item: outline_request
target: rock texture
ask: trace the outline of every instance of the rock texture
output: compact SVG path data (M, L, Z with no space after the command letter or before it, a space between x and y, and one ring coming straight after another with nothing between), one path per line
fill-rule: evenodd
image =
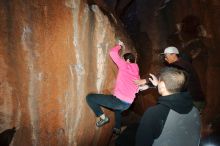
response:
M70 146L107 145L109 139L111 135L111 130L113 123L113 114L107 111L110 115L112 122L103 128L99 129L95 127L96 118L86 104L85 97L89 92L106 93L110 93L113 86L116 73L116 67L109 57L108 52L109 48L114 46L116 33L114 22L110 22L109 18L101 11L97 5L89 5L85 2L80 0L49 0L45 1L41 0L32 0L14 1L2 0L0 3L0 72L0 131L10 128L15 126L17 131L14 138L12 145L17 146Z
M142 77L147 77L149 72L157 73L162 65L161 59L158 54L168 43L167 38L181 32L182 40L171 40L183 50L191 40L199 38L199 40L205 46L201 56L193 60L200 77L207 100L207 106L202 117L205 124L215 121L215 125L220 125L218 117L220 112L219 106L220 102L220 96L218 91L220 78L219 79L220 67L219 53L220 32L219 25L220 1L214 0L177 0L130 0L128 1L106 0L0 0L0 47L0 132L15 126L16 132L12 142L12 146L86 146L90 145L95 146L103 146L109 144L113 122L101 128L96 128L95 125L96 118L86 104L85 97L89 92L104 93L110 93L112 90L117 69L113 62L109 59L108 52L109 48L114 45L116 35L127 41L128 49L134 51L132 43L121 27L116 26L120 24L119 17L123 21L129 23L124 25L133 40L137 50L138 60ZM155 104L158 96L157 91L153 90L149 90L140 93L134 105L134 111L141 114L148 107ZM189 15L193 15L200 19L201 32L196 34L187 31L179 30L180 23ZM109 115L112 120L115 118L111 111L105 110ZM115 18L113 14L119 15ZM93 5L96 3L100 6Z

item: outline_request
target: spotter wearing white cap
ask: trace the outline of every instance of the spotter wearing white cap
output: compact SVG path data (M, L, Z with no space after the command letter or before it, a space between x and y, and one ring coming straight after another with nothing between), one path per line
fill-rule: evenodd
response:
M165 48L164 52L160 54L179 54L179 52L177 48L172 46Z

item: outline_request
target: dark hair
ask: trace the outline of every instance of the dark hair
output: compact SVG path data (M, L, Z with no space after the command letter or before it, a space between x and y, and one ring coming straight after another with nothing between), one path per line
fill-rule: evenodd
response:
M135 56L131 53L127 53L123 55L123 57L127 62L128 58L131 63L135 63Z
M159 79L164 82L168 91L172 93L180 92L184 91L186 87L185 88L187 81L187 73L184 71L183 70L171 67L166 67L161 70Z

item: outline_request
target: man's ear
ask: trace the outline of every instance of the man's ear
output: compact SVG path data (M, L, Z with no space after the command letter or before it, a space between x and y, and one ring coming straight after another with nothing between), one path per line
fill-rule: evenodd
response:
M164 81L160 81L160 85L161 91L167 91L166 85L165 85Z

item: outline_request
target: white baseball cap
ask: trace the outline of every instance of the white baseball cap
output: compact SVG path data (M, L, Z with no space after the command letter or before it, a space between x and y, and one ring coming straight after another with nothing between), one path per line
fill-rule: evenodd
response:
M179 54L179 52L177 48L172 46L165 48L164 52L160 54Z

